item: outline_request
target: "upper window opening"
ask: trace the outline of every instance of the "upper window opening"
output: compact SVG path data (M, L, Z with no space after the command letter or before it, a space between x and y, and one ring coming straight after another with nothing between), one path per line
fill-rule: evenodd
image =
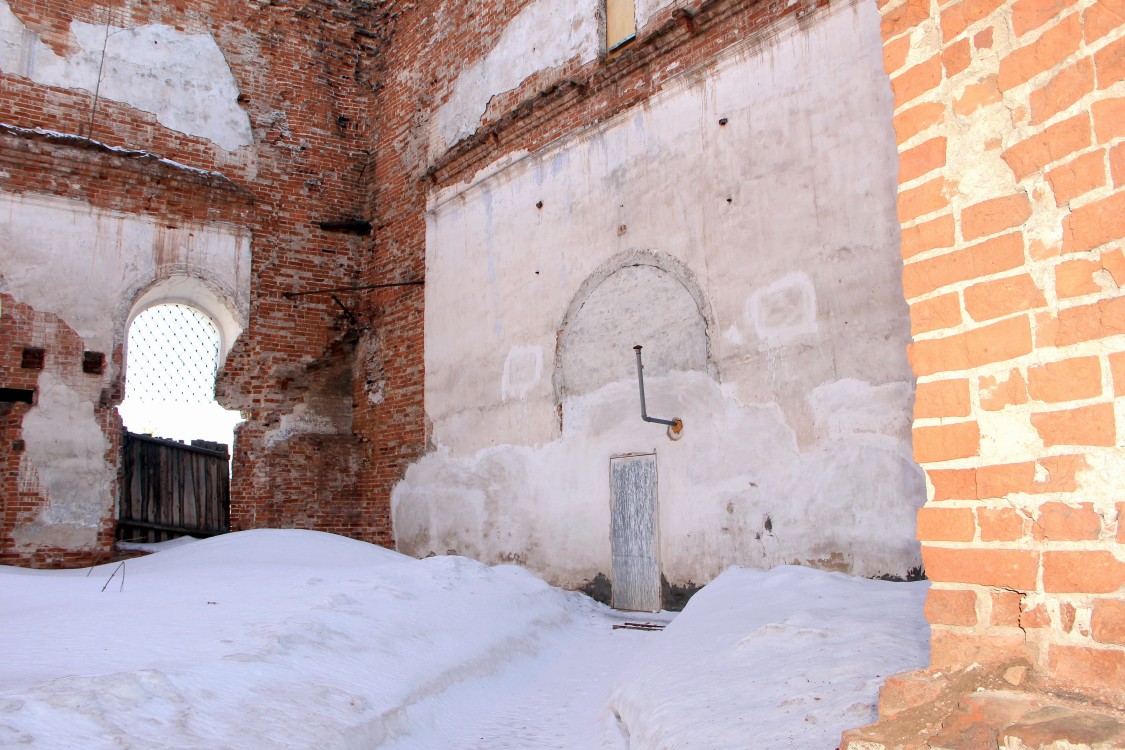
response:
M635 0L606 0L606 50L611 50L636 37Z
M212 320L198 309L183 304L163 304L146 309L135 318L128 331L126 365L125 398L119 408L123 420L129 431L184 441L200 439L232 445L233 426L240 420L239 412L226 410L215 401L214 391L220 352L220 334Z

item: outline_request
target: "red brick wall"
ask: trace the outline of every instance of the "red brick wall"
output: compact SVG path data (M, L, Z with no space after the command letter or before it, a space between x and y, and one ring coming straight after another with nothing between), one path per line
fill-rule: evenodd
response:
M164 127L152 115L106 99L99 100L92 130L88 122L94 99L84 92L44 87L14 75L0 74L0 122L17 128L0 129L0 165L4 190L62 195L108 209L159 217L174 222L202 220L231 222L251 230L253 249L250 323L227 360L218 385L220 400L249 417L235 448L232 517L236 529L262 524L307 526L390 543L389 526L355 490L354 477L369 458L370 448L356 438L317 440L314 436L270 442L267 438L282 416L307 403L317 363L336 356L340 342L355 336L346 315L326 295L289 300L283 293L356 284L373 251L370 238L320 230L318 221L369 217L364 175L370 159L370 97L388 16L361 3L321 1L301 4L200 0L190 3L111 3L112 23L124 27L160 22L191 33L211 32L231 67L254 133L254 145L229 154L208 141ZM71 19L105 24L107 5L87 0L11 0L12 12L60 53L67 51ZM32 513L36 501L12 488L18 459L12 448L26 407L18 406L4 417L0 462L5 468L0 533L0 555L12 555L9 533L15 515ZM225 180L173 169L144 155L120 155L99 146L18 131L18 127L79 134L109 146L146 151L191 167L221 173ZM0 387L25 377L12 374L10 357L26 344L15 321L9 338L7 303ZM268 509L303 507L318 497L331 512L279 514ZM60 340L47 343L52 368L68 344ZM29 563L62 562L44 554L15 556ZM378 326L370 314L359 311L362 325ZM120 378L118 358L107 377ZM117 426L106 422L106 432L116 434Z
M1125 435L1125 255L1125 14L1118 0L885 0L881 5L885 64L895 96L894 122L900 149L899 213L902 224L903 279L915 337L909 356L918 379L914 455L928 476L929 498L917 521L927 573L934 582L925 611L932 625L932 667L940 670L1022 655L1058 685L1118 701L1125 699Z

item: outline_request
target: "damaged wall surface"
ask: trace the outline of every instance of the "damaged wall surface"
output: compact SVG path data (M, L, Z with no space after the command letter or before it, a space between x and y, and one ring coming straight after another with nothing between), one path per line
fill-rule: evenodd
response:
M123 341L126 317L141 292L169 276L193 276L212 287L232 308L231 312L245 325L250 297L250 239L241 228L217 223L168 227L154 218L107 212L74 200L35 195L0 194L0 262L5 270L2 291L38 310L54 314L81 336L90 350L108 352Z
M659 93L597 126L577 131L533 151L493 149L494 164L429 193L426 240L426 410L435 449L410 468L393 496L399 549L418 556L452 550L488 561L515 560L564 585L580 586L610 569L610 456L656 452L661 571L673 586L707 581L731 563L764 566L795 562L868 575L904 575L921 564L914 538L915 512L925 499L922 476L911 458L910 429L913 383L904 352L909 334L901 286L894 198L896 160L874 3L862 2L825 9L804 22L775 24L768 40L750 40L663 84ZM640 422L633 344L644 344L649 414L684 419L684 439L669 443L662 427ZM596 17L579 15L588 34L597 34Z
M217 398L246 417L235 442L232 481L233 527L306 525L388 543L390 527L370 522L376 500L352 501L350 489L367 462L367 450L351 431L354 326L329 297L286 298L284 293L355 284L369 247L366 237L321 229L320 223L363 218L368 208L361 180L369 159L369 110L374 54L391 16L369 4L331 1L300 5L212 0L154 7L147 3L2 0L0 7L0 314L0 384L14 400L0 407L1 465L0 561L43 565L75 565L106 558L113 538L121 424L115 408L123 396L125 326L142 308L162 302L190 303L214 318L224 340ZM103 366L95 372L84 369L87 351L101 355Z
M590 1L202 0L0 0L0 563L86 565L110 554L119 453L124 327L140 307L173 297L211 307L225 338L216 396L245 417L234 444L232 527L301 526L351 535L420 555L456 551L488 561L521 561L556 582L576 586L613 575L610 459L625 453L658 474L632 499L655 502L658 568L674 588L705 582L725 565L799 562L868 575L903 575L918 566L914 511L931 588L934 672L1018 658L1065 689L1121 705L1125 511L1119 495L1125 395L1122 247L1125 175L1121 12L1111 0L1079 0L1050 10L1028 2L637 0L635 38L607 52L603 4ZM650 413L686 422L680 441L639 419L632 344L644 344Z
M224 57L210 33L189 34L163 24L146 24L130 28L116 27L110 20L97 24L72 21L69 28L73 42L63 55L58 54L13 14L7 0L0 0L0 70L48 86L83 90L152 113L165 126L187 134L202 136L229 151L252 144L248 115L237 105L238 88ZM106 8L106 19L118 15Z
M88 203L49 195L0 193L0 291L4 304L0 317L10 357L19 356L22 379L35 395L33 404L24 408L15 456L19 502L5 502L3 559L35 559L54 549L64 556L103 553L107 542L102 533L115 515L120 420L112 407L120 399L126 320L148 300L153 304L168 299L161 291L170 282L177 282L178 297L186 287L201 287L239 329L246 324L250 287L250 237L237 227L218 223L170 226L153 218L95 208ZM25 363L27 350L42 352L42 363ZM98 369L86 366L91 355L105 364Z
M949 683L973 691L980 665L1025 664L1030 680L1050 690L1084 696L1087 703L1125 708L1125 372L1125 21L1119 4L1097 0L1057 6L1001 1L969 12L970 3L916 4L894 0L881 5L884 61L895 95L895 125L901 160L899 192L904 287L915 329L910 358L917 381L913 450L927 477L928 498L918 517L918 536L931 585L925 611L931 626L930 668L887 683L881 695L890 707L913 685ZM841 748L868 747L881 740L879 726L844 737ZM914 717L885 714L886 724L918 726ZM932 709L925 722L941 726ZM1069 744L1052 736L1043 743Z

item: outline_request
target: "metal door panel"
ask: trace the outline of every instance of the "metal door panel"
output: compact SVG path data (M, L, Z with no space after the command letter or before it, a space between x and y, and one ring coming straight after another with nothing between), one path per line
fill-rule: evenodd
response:
M614 608L635 611L659 611L661 607L661 593L657 546L657 518L656 513L657 479L655 454L611 458L611 530L613 566L612 596Z

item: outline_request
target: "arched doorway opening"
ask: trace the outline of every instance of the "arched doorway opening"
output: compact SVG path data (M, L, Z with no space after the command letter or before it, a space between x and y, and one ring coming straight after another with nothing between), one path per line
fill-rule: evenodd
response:
M122 449L122 478L117 517L118 542L158 542L184 535L200 537L226 533L230 528L230 492L234 431L241 418L240 412L225 409L215 398L216 375L242 328L241 318L209 286L194 278L173 277L149 289L137 300L127 321L124 351L124 399L118 408L125 427Z

